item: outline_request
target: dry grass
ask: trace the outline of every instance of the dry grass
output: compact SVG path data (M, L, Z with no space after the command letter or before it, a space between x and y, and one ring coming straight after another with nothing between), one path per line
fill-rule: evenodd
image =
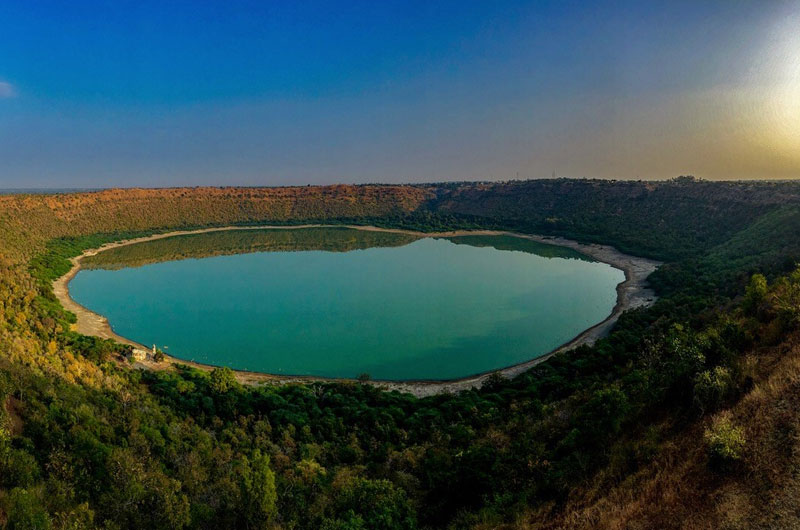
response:
M274 222L301 219L380 217L394 213L414 211L434 195L430 190L409 186L359 186L336 185L324 186L272 188L216 188L114 189L92 192L46 195L0 195L0 256L14 263L23 263L42 249L48 239L105 232L142 231L175 227Z
M761 528L765 529L800 528L800 347L797 336L786 337L782 344L751 355L747 363L753 370L755 385L728 410L734 422L744 428L747 441L743 458L736 468L726 472L716 472L709 467L703 439L703 431L713 418L703 418L662 444L654 460L634 474L616 482L601 472L594 482L575 491L564 507L555 511L550 506L528 514L510 529L554 529L559 528L625 530L678 528L696 530Z

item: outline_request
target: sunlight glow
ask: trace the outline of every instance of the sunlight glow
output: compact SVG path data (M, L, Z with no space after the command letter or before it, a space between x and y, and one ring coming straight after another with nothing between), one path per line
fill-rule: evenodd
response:
M794 147L800 149L800 33L797 29L800 25L800 14L784 20L780 25L778 34L779 38L774 49L773 67L775 71L776 83L773 88L777 123L781 135Z

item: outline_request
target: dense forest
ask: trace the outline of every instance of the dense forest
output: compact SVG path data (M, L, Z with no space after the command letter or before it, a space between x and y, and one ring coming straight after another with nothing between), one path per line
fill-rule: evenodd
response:
M9 529L160 528L410 529L415 528L725 528L798 526L800 399L800 185L791 183L707 182L684 177L665 182L562 180L398 186L120 190L68 194L0 196L0 526ZM56 302L50 282L70 269L68 258L108 241L172 230L226 225L291 224L319 222L379 225L433 231L456 228L506 229L611 244L624 251L666 262L650 279L660 298L653 307L626 312L606 339L555 357L510 381L495 377L481 389L421 399L358 382L243 386L228 369L141 371L126 365L119 345L70 331L74 318ZM147 254L120 258L147 261Z

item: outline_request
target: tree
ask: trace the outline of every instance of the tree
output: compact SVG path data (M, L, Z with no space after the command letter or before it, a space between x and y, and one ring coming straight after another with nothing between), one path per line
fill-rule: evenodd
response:
M219 394L223 394L227 392L237 384L234 372L230 368L224 367L216 368L211 372L210 379L210 387L212 391Z
M576 421L577 425L583 433L591 439L604 440L608 439L619 433L623 422L630 409L628 399L624 392L615 386L595 391L580 410Z
M81 503L67 512L60 512L55 515L55 527L64 530L89 530L97 527L94 520L94 512L89 507L88 503Z
M769 297L769 302L774 308L784 324L793 327L800 324L800 269L796 269L792 274L785 278L780 278L776 283L772 292Z
M747 287L742 305L743 309L747 314L755 316L757 313L759 308L765 299L768 292L768 284L765 276L761 274L754 274L751 278L750 282Z
M338 529L373 528L379 528L389 530L408 530L416 528L416 520L405 491L395 486L387 480L372 480L354 476L346 481L337 499L337 511L344 516L337 522L330 521L327 526Z
M186 527L190 521L189 499L181 491L181 483L174 479L167 477L162 471L148 462L139 459L131 449L116 448L109 454L106 465L109 483L99 505L107 516L122 527L135 527L176 530Z
M263 455L260 450L255 449L248 463L246 459L242 477L242 483L245 517L245 527L256 529L269 527L277 512L276 504L277 500L277 495L275 483L275 476L270 466L270 460L268 455Z
M10 493L6 502L7 519L5 529L8 530L49 530L52 525L51 520L40 499L32 492L28 490L20 488L14 488Z

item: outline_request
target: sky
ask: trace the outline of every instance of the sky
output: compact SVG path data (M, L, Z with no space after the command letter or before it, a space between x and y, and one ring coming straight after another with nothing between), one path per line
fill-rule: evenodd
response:
M307 1L303 2L139 0L73 1L3 0L0 4L0 188L220 185L287 185L570 177L663 179L688 174L710 179L800 178L800 0L540 1Z

